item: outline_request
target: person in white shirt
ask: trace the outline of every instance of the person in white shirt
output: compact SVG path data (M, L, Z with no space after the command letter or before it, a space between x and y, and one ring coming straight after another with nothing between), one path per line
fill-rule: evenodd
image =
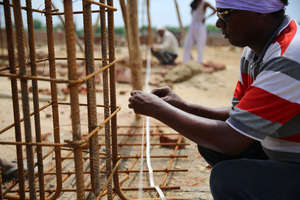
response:
M178 42L174 34L169 31L164 27L161 27L157 29L157 34L158 32L160 44L158 44L154 45L151 49L152 55L157 58L160 62L161 64L166 65L171 65L175 64L175 60L178 56Z
M201 63L203 60L204 48L206 44L207 33L206 31L205 20L209 17L215 14L216 12L215 8L210 4L204 0L195 0L191 3L192 13L192 21L187 34L186 37L184 45L184 54L183 61L181 62L185 63L191 60L191 51L194 44L195 46L196 44L198 53L197 58L197 62ZM206 18L205 15L207 8L211 8L213 12L208 16Z

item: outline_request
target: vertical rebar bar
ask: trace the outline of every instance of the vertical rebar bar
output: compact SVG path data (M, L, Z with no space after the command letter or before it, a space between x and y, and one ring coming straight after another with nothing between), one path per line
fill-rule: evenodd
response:
M100 12L101 32L101 39L102 59L102 65L105 66L107 65L107 38L106 21L106 17L105 8L104 7L100 7ZM112 169L111 145L110 130L110 124L106 123L104 129L105 127L105 136L106 156L106 167L107 175L106 173L107 179L111 173ZM108 71L106 70L102 72L103 78L103 91L104 111L104 117L105 119L109 117L110 113L109 106L109 94ZM107 198L110 200L112 199L112 182L110 181L107 186ZM104 0L100 0L100 4L105 2Z
M17 42L18 56L19 65L20 71L19 71L21 78L21 84L22 104L24 120L25 136L25 141L29 143L32 142L31 128L30 111L29 99L28 90L28 80L21 77L26 75L25 55L24 36L24 30L22 18L21 7L19 0L13 0L14 7L13 9L15 21L16 33ZM34 178L34 160L33 149L31 145L26 145L27 164L28 170L28 174L30 199L36 199L36 192Z
M93 32L92 22L91 9L91 3L83 0L82 2L83 8L84 33L85 50L85 54L86 74L89 75L95 71L94 67L94 63ZM100 192L100 184L99 169L100 165L99 158L99 147L98 134L96 133L89 139L90 161L90 173L92 186L92 190L97 197ZM97 126L97 117L96 102L95 81L94 77L87 81L87 93L88 115L88 126L89 132L93 131Z
M54 46L54 40L53 27L52 16L51 12L52 12L51 0L45 0L45 9L47 37L48 51L48 56L49 66L50 76L52 79L56 79L55 55ZM52 112L53 134L55 144L56 143L60 143L60 136L59 117L58 104L57 91L57 87L56 83L52 81L50 84L51 90ZM55 146L55 154L56 176L56 191L51 197L51 199L55 199L60 195L62 187L62 177L61 170L62 172L61 154L61 150L59 146Z
M36 60L35 44L34 37L33 19L32 12L32 7L31 0L26 0L27 13L28 35L29 49L31 72L32 75L35 76L37 75L36 64L35 60ZM36 138L36 142L41 142L41 131L40 120L39 103L38 84L37 80L32 79L32 85L33 103L35 115L34 114L35 128ZM39 191L40 199L43 200L45 199L45 187L44 183L43 166L42 146L38 146L36 147L37 159L38 172L39 182Z
M14 51L13 28L11 16L11 12L9 4L9 0L5 0L3 1L4 5L4 10L6 27L7 45L8 55L9 59L10 73L15 74L16 74L15 59ZM15 136L16 142L21 142L22 140L20 121L20 114L18 96L18 92L17 79L13 77L11 79L11 84L12 98L13 106L15 129ZM16 145L17 159L18 171L19 193L19 195L21 199L25 199L25 185L24 183L25 179L24 175L23 156L23 152L22 145Z
M84 185L83 168L82 153L82 149L78 143L80 144L81 138L80 114L79 107L78 84L69 84L70 91L71 111L72 127L74 154L75 165L76 175L76 182L77 200L84 200ZM76 57L75 34L75 30L74 26L72 0L64 0L64 6L65 26L67 51L68 71L68 75L70 80L78 80L77 68L76 63Z
M108 28L109 56L109 61L110 63L114 61L115 59L114 35L114 11L112 10L108 10ZM117 116L114 116L111 121L112 146L112 155L113 167L115 167L118 161L118 154L117 133ZM117 108L116 104L116 88L115 69L115 65L112 65L109 69L110 85L110 89L111 109L111 113L113 113L116 109ZM128 199L123 193L121 190L119 182L119 177L118 173L115 173L113 177L115 189L121 199ZM109 6L113 7L113 0L108 0L107 2Z

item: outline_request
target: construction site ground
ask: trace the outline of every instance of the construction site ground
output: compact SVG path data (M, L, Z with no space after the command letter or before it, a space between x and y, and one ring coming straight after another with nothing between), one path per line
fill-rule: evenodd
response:
M214 47L208 46L205 50L204 62L213 61L214 63L223 64L227 67L225 70L208 73L200 73L185 81L179 83L169 84L178 95L189 102L211 107L219 107L230 106L233 93L238 78L240 55L241 57L242 49L229 46ZM173 190L165 192L168 197L176 197L180 199L207 200L211 200L212 198L210 193L209 184L210 167L206 164L197 151L197 145L185 138L185 142L191 144L186 146L178 151L178 155L188 155L188 158L177 159L173 164L173 168L178 169L188 169L188 172L178 172L170 175L168 181L174 185L180 186L180 190ZM134 123L135 119L135 114L128 107L128 99L130 95L131 85L124 83L117 83L117 104L122 108L118 115L118 125L130 125ZM13 122L13 117L11 101L10 80L2 77L0 80L0 108L0 119L1 129ZM151 88L164 86L161 75L175 66L162 66L158 64L153 64L151 78L152 83ZM1 157L11 161L16 161L15 146L0 146ZM47 109L41 113L41 119L43 122L43 128L45 134L48 127L51 131L52 124L46 124L52 109ZM64 125L71 121L69 111L60 109L60 119L62 126L64 130ZM40 95L41 102L46 103L50 97L47 88L49 88L49 83L41 83L40 88L46 89ZM60 85L58 89L59 91L59 99L64 100L68 100L68 92L64 85ZM127 47L116 47L116 58L123 58L127 56ZM1 136L2 139L13 140L13 128ZM56 46L56 54L62 57L65 53L65 47ZM67 77L67 68L61 67L58 71L61 77ZM46 47L38 47L37 52L47 55ZM71 138L70 130L66 128L65 133L70 133L66 136L62 135L62 140ZM181 47L179 56L176 62L180 63L182 58L183 50ZM43 73L47 73L46 66L40 65L39 68ZM168 149L161 147L158 153L163 155ZM157 197L156 192L151 192L147 198L152 198ZM157 166L162 165L163 169L166 163L154 163L158 161L154 161L153 166ZM96 99L100 105L103 101L102 94ZM79 98L82 103L86 102L86 95ZM87 119L82 118L82 125L87 125ZM192 53L195 60L197 53L195 48ZM153 125L163 125L158 122L152 121ZM137 193L128 193L133 197L137 197ZM83 72L84 67L78 68L79 72ZM67 199L71 197L64 195L62 199ZM153 57L153 63L157 63ZM82 89L81 93L85 93L84 89ZM98 93L102 93L101 89L99 89ZM198 133L201 134L201 129ZM88 112L84 110L81 112Z

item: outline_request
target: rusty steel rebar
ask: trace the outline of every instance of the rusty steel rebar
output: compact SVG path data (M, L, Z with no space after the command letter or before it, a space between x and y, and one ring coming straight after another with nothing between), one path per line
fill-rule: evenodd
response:
M105 9L104 7L100 7L100 14L101 38L102 36L101 44L102 64L103 66L107 65L108 61L107 56L107 35L106 16ZM109 123L106 123L104 127L105 135L106 158L106 168L107 174L106 176L108 180L110 174L112 171L112 165L111 144L111 138L110 131L111 133L111 128ZM102 75L103 83L103 92L104 112L104 119L108 118L110 110L109 90L109 82L108 72L104 71ZM107 196L108 200L112 200L112 181L107 182ZM103 0L98 1L102 4L106 2Z
M51 0L45 0L45 11L47 34L48 57L50 76L51 79L56 79L55 54L54 47L54 42L53 25L51 12L52 12ZM57 86L55 82L51 82L50 85L51 90L52 112L53 135L54 139L54 143L60 143L60 137L59 118L58 103L57 90ZM50 197L48 198L53 199L54 199L58 197L60 195L62 187L62 177L61 173L62 169L61 160L61 151L59 147L58 146L54 148L55 152L55 156L56 160L55 159L56 169L56 190L54 194Z
M121 108L117 106L115 67L116 63L114 41L114 13L117 9L113 6L113 0L102 0L98 2L90 0L82 0L83 10L74 12L72 0L64 0L64 11L59 13L57 9L53 9L52 0L45 0L45 10L32 9L31 0L26 0L26 7L22 6L18 0L14 0L13 4L9 4L9 0L4 0L0 3L4 8L7 37L9 67L1 68L0 77L8 77L11 81L14 122L1 130L0 134L5 133L11 128L15 128L15 141L0 141L0 145L16 145L19 179L1 193L4 199L58 199L63 192L69 192L76 193L78 200L85 199L87 192L93 192L98 200L105 196L110 200L117 196L123 200L131 199L125 195L124 191L137 191L139 187L121 187L125 183L141 171L134 169L141 158L141 152L135 155L120 155L119 150L126 147L134 148L141 146L141 142L130 142L129 138L143 136L136 130L141 130L141 126L135 125L129 125L117 126L117 115ZM186 172L188 169L173 169L174 159L186 158L188 156L176 154L181 146L189 145L180 140L176 142L164 143L155 142L150 145L154 147L165 146L174 147L173 152L165 155L152 155L151 158L158 159L169 159L169 165L165 168L156 168L153 172L163 174L161 185L161 190L170 190L179 189L179 186L166 186L167 177L171 173ZM32 13L37 12L44 14L46 18L48 57L36 59L35 38ZM52 20L53 15L65 15L65 37L67 53L67 57L55 57L53 25ZM61 134L59 120L59 106L70 106L72 140L59 141ZM83 14L84 30L84 57L76 57L76 43L73 14ZM53 141L49 142L41 140L41 125L40 112L52 107ZM100 12L102 58L94 58L92 12ZM38 86L38 81L48 81L50 85L51 99L47 104L40 107L39 103ZM95 75L103 74L103 105L96 105ZM56 60L66 61L68 66L68 79L56 79ZM70 102L58 102L57 84L67 84L70 91ZM24 46L25 40L21 10L27 11L29 60L26 61ZM37 63L48 62L50 75L46 77L38 76L37 71ZM13 29L10 10L12 6L16 23L17 63L14 56ZM79 103L78 87L83 83L87 83L87 103ZM85 61L86 75L82 78L78 78L76 60ZM87 108L87 114L88 124L81 124L80 110L82 106ZM18 80L21 84L21 93L23 109L23 118L21 119L18 97ZM29 79L32 83L32 91L33 111L30 112L28 86ZM151 132L151 139L164 135L179 135L174 133ZM22 147L26 147L26 158L28 170L24 172ZM36 142L32 138L30 117L34 119ZM73 177L76 179L76 185L73 189L64 184ZM97 118L98 107L103 108L104 119L99 122ZM131 162L128 169L118 169L122 162ZM135 129L134 133L121 133L123 128ZM25 141L22 140L21 131L23 124L25 128ZM144 191L155 191L153 187L142 187ZM81 129L87 125L88 133L81 134ZM91 10L91 4L99 6L100 10ZM95 61L101 61L102 64L95 69ZM66 167L71 163L75 169L70 171ZM105 174L106 180L101 182L100 174ZM26 66L30 66L30 76L26 71ZM33 149L37 150L35 163ZM52 179L56 178L56 184L54 189ZM100 147L105 147L104 152L99 151ZM50 160L51 166L43 164ZM150 126L159 130L160 126ZM25 176L30 180L25 184ZM118 143L118 137L124 139ZM100 161L105 164L100 168ZM82 168L89 165L91 169ZM45 147L51 151L43 151ZM32 169L38 168L37 173ZM1 73L7 70L10 73ZM149 172L145 168L143 172Z
M105 66L104 66L100 69L94 72L83 78L75 80L68 80L52 78L44 78L36 76L28 76L26 75L22 76L22 79L46 81L58 83L62 83L77 84L81 84L92 78L102 72L108 69L114 65L117 61L118 60L114 60L113 62ZM0 73L0 76L7 77L21 78L21 76L17 74L7 73ZM49 62L51 62L50 60Z
M167 186L160 188L163 190L177 190L181 188L178 186ZM127 191L137 191L141 188L138 187L122 187L122 190ZM72 188L64 188L63 187L62 192L72 192L72 193L76 192L76 189ZM156 189L153 187L146 187L142 188L145 191L150 191L150 190L154 191ZM45 192L51 193L55 192L55 189L46 189ZM90 188L84 188L82 189L86 192L89 192L93 190ZM8 199L19 199L16 197L12 197ZM17 191L15 190L10 191L13 193ZM103 195L98 196L101 197L105 195ZM25 191L27 192L30 190ZM39 189L36 190L39 191ZM28 199L27 197L26 199Z
M24 43L25 45L23 21L22 17L20 1L14 0L13 3L14 5L13 10L15 21L17 48L17 53L20 70L19 72L21 77L21 87L22 103L22 107L24 119L24 126L25 138L26 142L32 142L31 120L30 119L30 110L28 90L28 84L27 80L23 79L22 80L22 76L26 74L25 57L26 57L25 52L25 48ZM32 146L26 145L27 165L29 183L30 191L30 197L32 200L36 199L36 188L34 180L34 158Z
M0 134L4 133L11 128L18 126L18 125L16 122L6 127L1 130L0 129ZM52 105L52 103L48 103L50 104L47 104L40 108L39 111L41 111L47 108ZM19 118L18 123L25 121L24 120L24 118L20 119ZM30 116L32 116L36 113L34 112L32 112L31 111ZM17 141L19 141L18 139Z
M76 182L77 200L83 200L85 195L84 194L84 178L82 173L83 169L82 154L82 149L77 143L81 141L80 113L79 106L78 85L69 85L70 91L71 110L72 130L74 148L76 176ZM72 0L64 0L65 24L65 29L66 33L65 35L66 39L68 63L68 76L70 80L78 80L77 68L76 63L76 54L75 37L75 33L74 22L72 13L73 11Z
M31 9L32 12L35 12L44 14L45 12L45 11L37 9ZM23 5L21 8L22 10L26 10L27 11L28 10L27 6L24 7ZM7 6L10 7L14 7L14 5L13 4L9 4L8 2ZM0 2L0 5L4 5L4 1L4 0L3 1L3 2Z
M84 53L84 49L79 38L76 33L76 32L74 33L75 41L82 53L83 51ZM65 21L62 17L61 15L57 15L63 26L65 26ZM52 1L51 3L54 10L58 10ZM73 10L72 13L68 13L68 14L73 15ZM67 13L63 13L64 15Z
M87 76L95 72L94 65L94 60L93 31L92 22L91 7L91 3L86 1L82 1L83 10L84 32L85 55L86 73ZM90 176L92 184L92 189L93 193L97 196L100 192L99 162L99 144L97 132L89 138L90 162ZM88 121L88 126L89 132L93 131L97 126L97 119L96 102L95 81L94 77L87 81L87 87Z
M30 58L31 71L31 75L35 76L37 75L37 71L36 69L37 67L35 62L36 58L35 46L34 35L33 21L31 0L26 0L27 12L28 37ZM35 114L34 116L35 128L36 138L36 142L41 142L41 127L40 122L39 103L38 84L37 80L32 80L33 105ZM43 200L45 199L45 194L44 190L45 188L43 171L44 169L43 164L42 153L42 149L41 145L36 147L37 159L38 172L39 184L39 189L40 187L39 193L40 199Z
M186 169L169 169L171 170L165 169L156 169L152 171L155 172L159 173L174 172L185 172L188 170ZM127 174L132 173L138 173L141 171L139 170L135 170L130 169L126 170L119 170L115 172L120 173ZM64 175L68 174L68 175L77 173L74 171L63 171L62 174ZM44 175L55 175L55 172L45 172ZM74 157L64 157L61 159L65 160L70 159L74 159ZM103 170L98 171L103 174L106 174L106 172L107 171ZM83 174L90 174L90 171L84 171ZM143 170L143 172L149 172L149 170ZM118 162L121 161L120 159ZM83 158L86 159L88 158ZM162 158L164 158L163 156ZM136 157L135 159L137 159Z
M10 72L12 73L16 73L15 63L14 46L13 37L12 39L13 33L13 28L11 16L11 11L9 5L9 0L5 0L3 1L4 5L4 11L6 27L7 45L9 61L10 68ZM20 121L20 109L18 98L18 90L17 79L15 78L11 78L12 101L13 103L14 122L15 134L15 139L17 142L21 142L22 140ZM25 199L25 184L23 158L23 150L21 145L16 145L17 161L18 170L19 194L20 198Z
M109 9L107 14L108 16L108 43L109 63L111 63L115 60L114 33L114 10ZM112 158L113 166L117 166L116 165L118 161L118 155L117 134L117 116L114 116L111 121L112 146ZM110 69L109 67L110 88L111 113L112 113L117 109L116 96L116 86L115 69L115 65L114 63ZM121 199L128 199L128 198L122 191L119 182L119 177L117 173L115 173L113 177L115 189L117 193ZM113 0L107 0L107 4L112 7L114 7Z
M179 145L183 139L183 137L181 134L178 138L177 142L178 146L177 144L172 155L174 156L176 155L178 150L180 146ZM163 176L160 186L161 187L165 186L166 184L167 179L169 174L168 171L167 171L165 175ZM171 158L170 157L169 163L167 169L167 170L170 170L173 164L174 158L175 157Z
M83 14L83 11L73 11L73 15L82 14ZM58 15L64 15L64 12L56 12L52 14L53 16ZM98 13L101 11L99 10L91 10L92 13Z
M149 157L154 158L187 158L187 155L152 155ZM122 159L138 159L142 157L138 155L134 156L124 155L126 156L118 156L119 160ZM62 159L74 159L73 157L65 158L67 157L62 157ZM84 159L90 159L90 157L86 156L84 157L82 158ZM101 156L100 159L105 159L105 157L103 156ZM143 158L146 158L146 156L143 156ZM173 171L171 170L171 169L166 171L168 171ZM123 170L118 170L121 171ZM162 170L165 171L166 170Z

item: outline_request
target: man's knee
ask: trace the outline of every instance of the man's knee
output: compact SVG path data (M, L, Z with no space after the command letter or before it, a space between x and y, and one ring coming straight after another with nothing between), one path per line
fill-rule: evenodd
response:
M228 166L227 162L229 161L225 161L218 164L217 164L212 168L210 176L210 185L212 192L218 192L228 186L226 184L228 180L226 176L232 172L230 171L226 171L228 170Z
M235 166L236 165L238 160L230 160L228 161L224 161L219 163L214 166L211 172L210 177L210 184L211 192L215 200L224 200L224 199L228 200L233 199L234 195L235 197L238 186L238 181L235 181L234 177L236 176L235 171L236 173Z

